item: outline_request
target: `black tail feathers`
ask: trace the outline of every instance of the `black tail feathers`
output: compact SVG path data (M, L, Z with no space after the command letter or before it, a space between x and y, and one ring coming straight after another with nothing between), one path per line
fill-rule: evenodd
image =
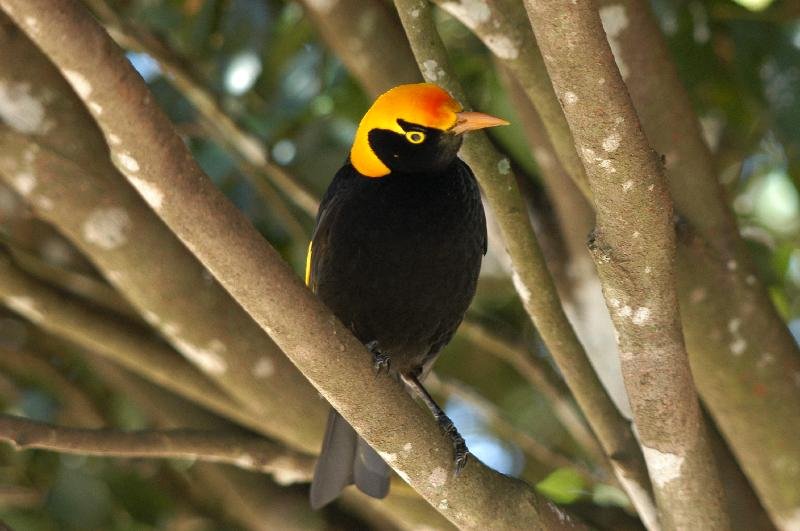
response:
M363 493L376 498L383 498L388 494L389 488L390 469L383 460L333 408L329 415L321 453L317 463L310 493L311 509L319 509L335 499L346 486L354 483Z

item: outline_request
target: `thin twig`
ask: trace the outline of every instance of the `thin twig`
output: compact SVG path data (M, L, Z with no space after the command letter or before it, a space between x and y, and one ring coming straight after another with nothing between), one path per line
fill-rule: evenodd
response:
M61 403L64 417L83 426L92 428L101 426L104 421L99 409L75 383L69 380L53 366L38 356L25 351L13 350L0 346L0 371L13 376L18 381L33 382L37 385L52 392Z
M40 507L44 497L42 492L34 488L17 486L0 486L0 508L10 508L33 509ZM2 530L2 521L0 521L0 530Z
M209 462L230 464L244 469L271 474L282 485L311 481L315 461L314 457L289 450L266 439L238 434L215 431L180 429L160 430L124 431L113 429L87 429L58 426L11 415L0 414L0 439L9 443L15 450L40 449L61 453L122 458L159 458L192 459Z
M460 326L459 333L464 335L467 339L514 367L549 403L554 414L575 440L599 464L605 463L605 457L594 436L588 429L585 423L572 404L567 389L555 382L548 369L541 360L537 359L521 346L513 346L474 321L467 319Z
M497 407L487 400L461 383L448 379L443 379L432 373L424 382L430 391L446 398L456 398L469 404L473 407L480 417L484 418L495 431L504 439L516 445L525 453L550 472L558 468L569 468L577 471L590 484L604 481L604 478L599 477L580 463L552 449L516 427L504 417Z
M83 299L90 300L97 305L129 318L139 319L139 315L135 311L113 288L101 279L48 262L32 252L18 241L0 234L0 243L6 246L16 264L27 273L39 279L58 287Z

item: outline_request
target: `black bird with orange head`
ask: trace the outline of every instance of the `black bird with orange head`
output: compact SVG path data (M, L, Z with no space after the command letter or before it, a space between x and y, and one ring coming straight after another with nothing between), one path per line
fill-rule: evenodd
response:
M413 394L424 402L453 441L456 473L465 465L468 453L465 443L452 423L421 384L440 350L451 340L474 295L487 240L485 219L478 186L470 168L456 156L465 132L508 123L483 113L463 112L461 105L439 86L425 83L398 86L379 96L360 123L347 163L337 172L321 203L307 260L306 283L336 315L372 351L375 370L399 378ZM390 469L336 411L332 409L311 489L311 507L319 508L336 498L344 487L353 483L368 495L380 498L388 494Z

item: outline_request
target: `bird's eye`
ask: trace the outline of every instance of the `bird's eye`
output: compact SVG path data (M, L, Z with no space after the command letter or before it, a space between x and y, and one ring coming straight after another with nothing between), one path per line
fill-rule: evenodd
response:
M413 144L419 144L425 141L425 134L419 131L410 131L405 134L406 139Z

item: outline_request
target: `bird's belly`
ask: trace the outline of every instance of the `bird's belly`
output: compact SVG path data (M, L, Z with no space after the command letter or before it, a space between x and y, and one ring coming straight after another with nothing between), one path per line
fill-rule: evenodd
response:
M474 294L481 260L481 251L467 240L468 234L448 234L449 238L431 238L431 233L420 232L402 237L380 238L373 234L363 240L372 242L368 245L360 244L357 237L349 239L348 248L349 256L341 256L342 267L326 267L326 275L318 287L319 295L340 319L365 343L377 341L379 350L390 357L393 371L406 372L419 368L449 340L460 322Z

